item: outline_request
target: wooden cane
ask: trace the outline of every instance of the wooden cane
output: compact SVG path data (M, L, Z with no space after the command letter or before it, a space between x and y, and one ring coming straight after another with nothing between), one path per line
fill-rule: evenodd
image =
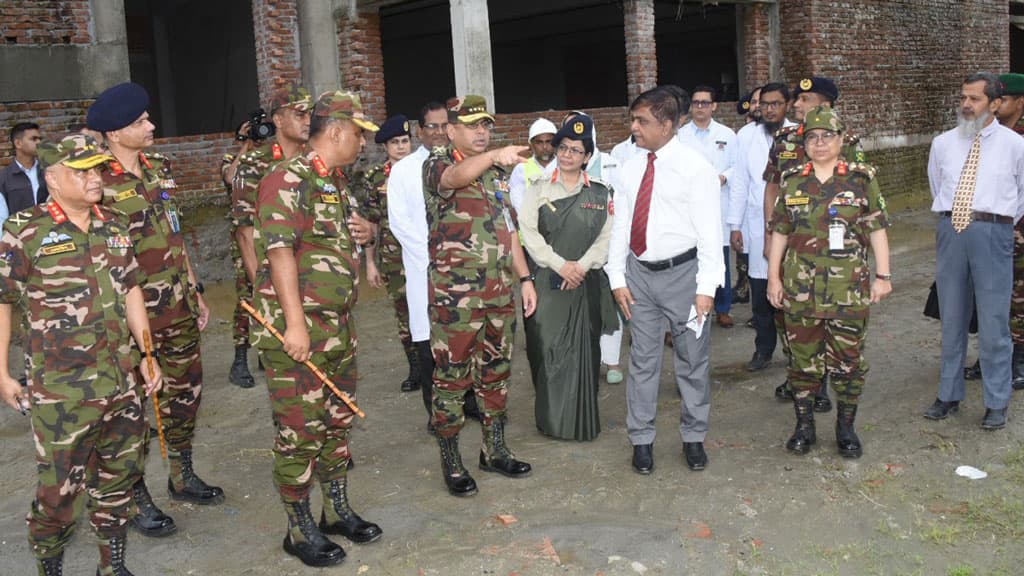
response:
M323 372L310 361L307 360L302 363L315 374L323 384L324 384L348 406L348 408L360 417L365 419L365 413L361 411L348 394L338 389ZM240 304L244 310L263 326L277 339L284 344L284 339L281 333L270 323L263 317L245 300L241 300Z
M162 426L162 419L160 411L158 392L155 389L152 395L156 426L158 433L159 444L162 457L166 462L167 454L166 443L164 433ZM151 381L155 376L155 368L154 359L152 353L152 344L150 334L148 330L144 330L143 336L149 374Z

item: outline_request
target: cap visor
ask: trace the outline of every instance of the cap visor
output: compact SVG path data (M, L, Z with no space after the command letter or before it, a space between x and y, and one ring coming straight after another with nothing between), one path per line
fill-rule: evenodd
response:
M84 170L92 168L109 160L113 160L113 156L106 154L95 154L87 157L64 161L63 164L71 168L79 170Z
M365 130L375 132L379 130L379 127L375 124L365 119L355 118L351 118L351 121L357 125Z
M463 124L471 124L483 119L489 120L493 122L495 121L494 117L488 113L484 112L473 114L458 117L459 122Z

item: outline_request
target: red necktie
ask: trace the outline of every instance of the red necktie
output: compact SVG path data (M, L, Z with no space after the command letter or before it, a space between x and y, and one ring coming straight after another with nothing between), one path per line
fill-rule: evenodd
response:
M640 257L647 249L646 239L648 218L650 210L655 170L654 163L656 156L654 152L649 152L647 167L640 184L634 208L631 229L630 247L635 256Z

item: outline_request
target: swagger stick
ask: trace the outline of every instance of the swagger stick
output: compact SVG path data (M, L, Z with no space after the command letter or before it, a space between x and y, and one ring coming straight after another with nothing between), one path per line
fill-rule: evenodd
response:
M313 372L316 376L356 414L365 419L365 413L361 411L349 395L337 388L323 372L310 361L307 360L302 363ZM247 301L241 299L240 304L243 308L248 313L271 333L276 338L283 343L284 339L280 332L254 309Z
M162 458L167 461L167 454L166 443L164 433L162 426L162 419L160 411L158 392L154 389L153 396L153 404L157 431ZM152 346L150 334L148 330L144 330L143 337L149 375L151 379L155 377L155 367L152 352Z

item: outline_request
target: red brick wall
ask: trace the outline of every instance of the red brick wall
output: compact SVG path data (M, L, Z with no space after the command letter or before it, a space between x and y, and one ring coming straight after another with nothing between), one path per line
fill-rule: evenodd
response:
M178 189L178 197L183 199L185 203L220 203L227 204L227 195L220 177L221 162L224 154L237 152L238 146L231 133L212 134L158 139L149 151L158 152L171 159L173 172Z
M84 122L85 112L93 100L90 99L50 102L22 102L0 103L0 166L6 166L11 162L14 154L13 146L10 140L10 130L13 125L22 122L34 122L40 125L40 131L43 138L48 139L59 137L65 134L69 125L76 123Z
M256 49L256 58L260 105L265 106L276 88L288 82L301 82L301 70L298 37L298 17L296 0L252 0L253 19Z
M491 138L492 148L513 144L526 146L529 127L537 118L544 117L558 125L567 110L549 110L540 112L496 114L496 126ZM629 136L628 106L583 110L593 117L598 135L598 147L601 151L610 152L613 146Z
M770 73L769 66L769 32L768 21L769 5L763 4L743 5L744 63L744 69L738 72L744 74L746 90L761 85L767 82Z
M33 45L49 45L90 44L89 24L91 16L90 0L1 0L0 5L0 41L4 44Z
M624 26L627 78L627 94L630 102L643 92L657 86L657 59L654 39L655 23L653 0L624 0Z
M349 18L346 10L338 21L340 43L339 41L339 59L342 75L342 84L345 89L358 93L367 114L376 122L383 122L388 115L385 99L385 87L379 13L358 13L355 18Z

